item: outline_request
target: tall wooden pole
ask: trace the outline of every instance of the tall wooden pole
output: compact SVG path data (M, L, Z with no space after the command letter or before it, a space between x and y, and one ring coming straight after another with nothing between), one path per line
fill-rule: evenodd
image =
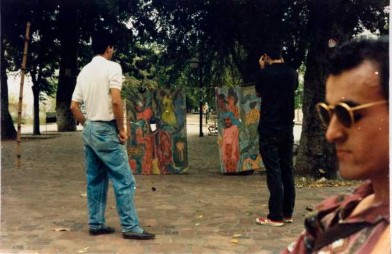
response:
M202 128L203 122L203 86L203 82L202 84L203 79L202 74L203 76L202 69L203 67L200 63L199 70L199 137L203 137L204 136L203 131L203 126Z
M21 78L19 96L18 108L17 131L17 141L16 152L17 162L16 164L18 168L20 167L21 163L21 129L22 109L23 93L24 79L26 71L27 54L28 50L28 46L30 38L30 29L31 23L27 21L26 30L25 40L24 47L23 56L21 70Z

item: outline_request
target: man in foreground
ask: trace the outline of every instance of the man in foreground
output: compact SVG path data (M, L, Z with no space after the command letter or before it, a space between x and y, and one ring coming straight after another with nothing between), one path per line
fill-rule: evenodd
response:
M124 144L129 137L123 123L123 112L121 95L122 81L122 70L120 64L110 61L114 54L116 42L113 36L105 32L94 35L92 42L94 57L91 62L82 69L77 79L77 83L72 97L71 110L76 120L83 125L83 138L85 149L85 161L87 181L87 196L89 212L89 235L96 235L113 233L115 229L105 225L105 213L109 178L113 185L115 195L117 211L119 215L122 227L123 238L143 240L153 239L155 235L147 232L139 226L138 218L134 204L135 180L130 168ZM79 108L83 102L86 110L86 119Z
M353 41L343 45L337 50L331 59L330 74L327 79L326 86L326 103L317 103L317 109L322 122L326 127L326 139L335 144L339 165L340 176L348 180L361 180L365 181L350 195L340 195L326 199L317 207L317 213L308 217L305 221L305 230L297 241L285 249L283 253L390 253L389 210L389 115L388 107L389 101L389 66L388 41L384 39L372 40Z

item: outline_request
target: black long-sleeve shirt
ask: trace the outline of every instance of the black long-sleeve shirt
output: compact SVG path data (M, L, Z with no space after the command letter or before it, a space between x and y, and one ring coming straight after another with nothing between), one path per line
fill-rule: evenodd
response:
M268 65L258 73L256 84L256 92L261 96L262 100L261 99L260 121L259 126L266 125L280 125L293 124L294 116L294 93L298 86L298 75L296 71L283 63L275 63L271 65Z

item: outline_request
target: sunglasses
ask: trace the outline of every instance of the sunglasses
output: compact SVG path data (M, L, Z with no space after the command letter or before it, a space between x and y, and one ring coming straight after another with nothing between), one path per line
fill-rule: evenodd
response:
M364 104L353 107L351 107L346 103L342 102L335 105L329 105L321 102L316 104L316 108L318 112L319 117L324 127L328 127L329 124L334 113L341 124L342 123L345 127L350 128L353 123L354 125L355 121L354 111L375 106L385 104L389 102L386 100L381 100L383 101L378 101Z

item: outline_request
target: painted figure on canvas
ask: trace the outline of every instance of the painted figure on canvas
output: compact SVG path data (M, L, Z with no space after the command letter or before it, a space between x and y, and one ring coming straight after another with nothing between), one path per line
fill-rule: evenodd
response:
M228 110L233 113L234 117L238 119L239 117L239 110L237 106L238 98L238 96L235 90L234 92L234 89L230 88L228 92L227 99L228 104L227 107Z
M221 172L226 173L242 173L246 171L250 173L256 170L263 170L264 166L258 150L258 136L257 129L259 117L260 100L254 92L254 86L248 86L240 87L223 87L215 89L218 124L218 141L221 159ZM225 136L231 136L236 132L235 146L228 145L229 140L234 140L228 137L224 142ZM223 147L223 142L227 143ZM226 118L230 115L229 119ZM229 126L234 125L234 127Z
M177 122L173 104L172 94L170 93L166 93L163 91L161 92L165 95L163 95L162 104L163 105L162 120L167 124L171 126L175 126Z
M232 173L236 172L240 154L239 151L239 135L238 122L235 118L233 112L227 112L222 115L223 117L225 127L223 131L223 136L221 148L222 154L222 159L227 173Z
M157 143L158 147L157 152L158 164L160 171L164 174L168 172L168 165L174 164L173 163L172 151L171 140L170 136L167 132L163 131L160 131L158 137L158 141Z
M132 91L128 91L127 104L128 119L131 127L130 133L133 137L128 144L129 162L135 174L156 174L181 173L187 170L188 164L187 148L186 129L186 120L185 97L182 90L177 90L173 91L167 90L160 89L156 90L147 90L142 93L138 90Z

